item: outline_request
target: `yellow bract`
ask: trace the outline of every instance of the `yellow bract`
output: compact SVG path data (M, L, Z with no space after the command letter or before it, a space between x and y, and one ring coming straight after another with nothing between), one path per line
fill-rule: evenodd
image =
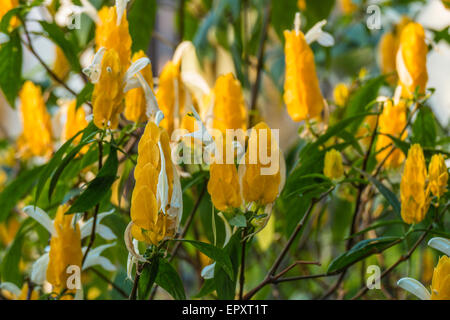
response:
M6 13L12 9L13 9L19 5L19 0L1 0L0 3L0 21ZM9 27L13 28L17 27L19 24L19 19L15 16L11 18Z
M440 259L438 264L434 270L431 288L431 300L450 300L450 258L446 256L442 256Z
M109 49L114 49L119 55L121 65L123 70L129 69L130 61L132 40L129 31L128 21L126 17L126 13L123 14L120 24L117 26L117 15L116 6L111 7L103 7L98 13L100 21L96 28L95 41L97 50L102 47Z
M300 121L313 118L319 116L324 106L323 98L320 90L319 83L316 73L313 53L306 41L302 31L289 31L284 31L285 41L285 58L286 68L284 88L284 101L286 104L289 115L295 121Z
M264 205L274 202L278 195L281 179L280 170L281 162L280 151L276 143L273 139L270 128L266 123L260 122L252 129L248 143L248 147L245 156L245 164L241 164L239 168L242 181L243 197L248 202L255 202L260 205ZM278 166L275 173L271 174L264 174L263 169L267 169L272 166L277 164L270 163L268 160L272 158L272 154L275 154L274 158L278 157ZM267 144L260 142L266 138ZM262 147L266 147L266 152L263 152ZM264 154L267 158L263 156Z
M93 116L94 124L99 128L103 128L107 127L114 129L118 126L119 114L124 110L123 97L124 97L123 90L123 72L118 53L113 49L109 49L104 54L101 64L101 73L97 83L96 82L92 96L93 112Z
M4 246L8 246L14 239L20 226L20 222L13 216L12 216L6 221L1 223L0 226L0 241Z
M440 154L436 154L432 156L429 166L429 186L431 193L435 196L439 198L446 192L448 179L448 172L443 155Z
M336 85L334 89L333 94L334 99L337 106L344 106L346 105L349 94L349 90L347 85L343 83L340 83Z
M166 207L166 214L159 210L160 204L157 199L157 187L162 163L158 143L162 146L165 163L165 172L167 176L168 186L168 198L171 200L174 182L174 169L171 158L169 142L169 138L166 130L149 121L146 126L144 133L138 145L138 155L137 164L134 174L136 182L131 201L131 218L133 222L132 234L135 239L151 244L158 245L161 240L171 238L175 235L178 222L178 217L169 214L170 204Z
M429 207L430 201L426 186L426 180L427 176L425 160L422 149L419 144L413 144L409 150L405 164L400 186L401 202L401 214L403 221L409 224L421 222L424 219Z
M181 60L177 64L172 61L168 61L161 72L159 79L159 84L156 96L159 107L164 114L164 118L161 122L161 126L165 128L171 136L174 129L178 128L181 120L181 116L184 112L185 96L185 90L181 78L180 66Z
M406 138L407 134L406 129L400 137L401 132L405 127L407 123L406 112L406 107L404 102L400 101L397 105L393 105L392 101L389 100L384 103L383 111L379 118L379 130L381 134L378 135L376 146L377 153L376 158L379 162L383 161L387 157L388 157L384 164L385 168L398 168L403 162L405 157L402 150L396 149L391 153L391 147L394 143L388 134L403 140Z
M145 94L143 88L139 87L131 90L126 93L125 100L125 109L124 114L125 118L131 121L138 123L144 122L147 120L146 109L146 103ZM152 68L151 64L150 64L140 71L142 75L152 89L153 91L153 83ZM145 58L146 56L144 52L140 50L133 55L132 61L134 62L141 58Z
M234 208L239 208L242 203L238 173L237 169L234 163L226 163L226 146L224 141L223 146L223 150L222 157L214 159L214 160L210 166L210 178L208 182L207 188L214 206L221 211L225 211Z
M23 157L36 156L40 156L49 157L53 150L52 139L51 120L46 108L44 100L42 96L41 89L30 81L26 81L19 94L21 103L20 108L21 115L23 126L23 132L21 137L19 138L18 145L20 152Z
M55 60L53 66L53 71L58 78L62 80L64 80L69 73L70 71L70 65L64 53L60 47L56 45L55 50Z
M324 167L324 175L331 179L338 179L342 177L344 173L344 172L341 153L333 148L325 154Z
M219 77L216 81L214 89L214 94L213 123L213 127L221 131L225 134L227 129L241 129L245 130L247 121L245 103L240 82L236 79L234 77L232 73L228 73Z
M81 105L77 110L76 105L76 100L72 100L67 104L66 120L62 136L62 141L66 141L73 137L80 131L86 128L88 122L86 119L86 115L84 110ZM81 140L81 133L73 140L73 144L78 144Z
M74 215L65 215L65 213L68 209L68 205L63 205L58 208L54 223L56 235L52 236L50 243L49 262L47 270L47 281L54 286L54 291L58 292L66 287L67 280L70 275L67 271L67 267L72 265L77 266L81 269L82 259L82 254L80 232L78 224L74 225L73 220Z
M397 59L397 70L400 84L403 89L402 94L404 97L411 98L418 86L418 92L422 94L425 92L428 76L426 64L426 58L428 50L425 40L425 33L423 28L419 23L411 22L401 31L399 52ZM405 72L398 68L403 62L406 72ZM401 57L402 61L398 60Z

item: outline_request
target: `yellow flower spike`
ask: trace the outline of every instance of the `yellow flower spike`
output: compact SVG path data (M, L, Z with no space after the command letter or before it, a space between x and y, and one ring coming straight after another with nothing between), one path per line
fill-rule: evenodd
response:
M295 121L300 121L313 118L319 116L324 107L323 97L320 90L319 83L315 69L314 56L312 51L305 39L304 34L299 30L295 30L289 31L284 31L285 40L285 59L286 67L284 89L284 101L287 107L287 110L291 118Z
M391 85L395 84L396 79L396 75L391 73L393 73L396 71L396 56L398 48L398 44L395 35L391 32L386 32L382 37L379 44L378 50L379 60L382 74L392 74L386 79Z
M252 129L248 143L248 147L245 156L245 164L239 165L239 174L241 178L243 195L244 200L248 202L256 202L257 204L264 205L271 203L276 199L279 193L281 178L280 170L282 166L281 154L277 144L273 139L270 128L266 123L260 122ZM260 149L265 145L260 141L267 137L266 154L267 158L263 158L264 152ZM276 171L272 174L267 174L271 172L264 172L265 169L273 168L274 165ZM278 163L272 163L268 160L273 158L278 159Z
M52 137L51 121L49 113L47 111L40 87L36 86L30 81L26 81L19 94L21 103L20 108L21 115L23 126L23 132L18 142L19 149L23 157L30 156L36 156L49 157L53 150Z
M66 120L63 131L62 138L63 141L67 141L74 136L80 131L84 129L88 125L88 121L86 119L86 115L85 111L81 105L77 110L76 105L76 100L71 100L73 101L68 102L66 116ZM78 135L73 141L74 144L78 144L81 140L81 135Z
M184 112L185 96L185 90L182 83L180 66L181 64L181 60L176 63L172 61L168 61L161 72L159 79L159 84L156 96L159 107L164 114L164 118L161 122L161 126L165 128L171 136L174 129L178 128L181 121L181 116Z
M123 79L123 69L117 52L113 48L105 51L101 64L101 73L97 83L96 82L92 96L93 113L94 124L99 128L103 128L108 127L114 129L118 126L119 115L124 109L123 99L124 95L123 90L124 86Z
M146 102L144 89L141 87L130 90L126 93L125 98L125 109L124 114L125 118L129 120L137 123L141 123L147 121L146 108ZM149 85L153 91L153 83L152 68L151 64L150 64L140 71L142 75ZM134 62L141 58L145 58L146 56L144 52L140 50L133 55L132 61Z
M177 231L179 219L179 212L172 215L172 203L172 199L174 195L175 181L178 177L175 176L175 170L171 159L168 132L163 128L159 127L150 120L146 126L144 133L139 143L137 165L134 173L136 182L131 201L131 217L133 224L131 228L131 234L135 239L151 244L158 245L162 240L174 237ZM170 201L166 207L162 208L161 198L159 198L159 193L161 174L162 169L166 169L163 173L167 178L167 194ZM162 158L159 145L161 146L162 154L164 158Z
M58 78L62 80L66 78L70 71L70 65L64 53L60 47L59 46L55 46L55 59L53 67L53 71Z
M441 154L436 154L432 156L430 163L428 171L429 187L432 194L438 198L439 198L445 193L447 188L448 178L449 177L448 172L443 155Z
M115 6L111 7L103 7L98 13L100 21L96 27L95 42L97 49L104 47L108 49L113 49L118 53L122 69L125 70L130 66L131 48L132 41L129 32L128 20L125 12L122 16L120 24L117 24L117 11Z
M450 258L444 255L439 260L438 264L434 270L432 281L431 290L431 300L450 300Z
M400 84L403 88L402 95L406 98L412 98L417 86L419 94L424 94L428 78L426 63L428 49L425 40L425 32L422 26L419 23L411 22L402 29L400 40L400 44L396 59L397 72L398 74Z
M234 163L226 163L226 152L227 148L224 137L222 157L217 159L214 159L210 166L210 178L208 182L207 189L213 203L216 208L221 211L226 211L232 208L239 208L242 203L238 173L237 169Z
M19 0L2 0L0 3L1 3L0 8L0 21L6 13L12 9L13 9L19 5ZM20 22L20 20L15 16L11 18L9 27L12 28L14 28L18 26Z
M344 174L344 170L343 166L342 157L340 152L334 149L329 150L331 151L326 152L325 156L324 165L324 175L331 179L337 179L341 178Z
M219 77L216 81L214 89L213 125L213 128L220 130L221 132L225 134L227 129L241 129L246 130L247 114L241 86L239 80L235 79L232 73L228 73Z
M349 15L347 14L351 14L354 12L358 9L357 5L351 0L341 0L339 1L340 7L341 9L344 14Z
M421 146L419 144L415 144L409 149L403 172L400 186L401 202L401 215L404 222L409 224L422 222L428 210L430 201L426 187L426 180L427 176L425 160Z
M349 94L349 90L347 85L344 83L338 83L335 87L333 93L333 95L336 105L341 107L346 105L348 98Z
M376 146L377 153L376 158L380 163L387 155L388 157L384 164L384 167L389 168L398 168L403 162L405 157L402 151L398 149L396 149L391 153L390 145L394 145L392 139L386 134L389 134L402 140L406 139L407 135L406 129L400 138L400 133L407 124L406 109L404 101L400 101L397 105L393 105L392 101L390 99L384 103L383 111L379 118L379 130L381 134L378 135Z
M74 227L73 220L74 215L65 215L65 212L70 208L66 205L63 205L58 208L54 223L56 234L57 235L52 237L50 242L49 261L47 272L47 281L54 286L54 291L58 292L66 287L67 280L70 274L67 273L67 267L71 265L79 266L81 270L82 258L81 239L79 225L77 223Z

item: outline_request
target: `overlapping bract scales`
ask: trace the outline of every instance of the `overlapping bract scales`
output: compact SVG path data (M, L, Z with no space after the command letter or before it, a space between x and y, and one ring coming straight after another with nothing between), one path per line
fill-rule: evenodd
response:
M284 100L289 114L294 121L300 121L313 118L319 116L324 107L323 98L320 89L315 67L313 52L307 43L302 32L290 31L284 31L285 40L285 56L286 68L284 88Z
M96 27L95 38L95 42L97 49L104 47L108 49L113 49L118 53L123 70L125 70L130 66L131 48L132 41L129 32L128 19L127 21L126 13L123 14L120 24L117 26L117 11L115 6L112 7L103 7L98 13L100 21Z
M443 155L439 154L436 154L432 156L429 166L428 175L430 192L435 196L439 198L445 193L447 189L448 180L449 174L448 176L448 171Z
M242 89L239 80L235 79L232 73L228 73L219 77L216 81L214 89L213 125L214 128L219 130L225 134L227 129L246 129L247 115Z
M124 97L123 90L124 86L123 79L124 74L118 53L113 49L109 49L105 51L101 64L101 73L97 83L96 82L92 96L93 112L94 124L99 128L103 128L108 127L114 129L118 126L119 114L123 111L124 107L123 99Z
M444 255L440 258L437 266L435 267L432 280L431 291L431 300L450 300L450 258Z
M125 118L131 121L138 123L144 122L147 120L146 109L146 101L144 89L140 87L139 88L135 88L127 92L125 96L125 109L124 114ZM149 63L144 69L140 71L143 77L153 91L153 84L152 67ZM141 50L133 54L132 63L140 59L146 57L145 53Z
M23 157L36 156L43 156L47 157L53 152L51 121L49 113L47 111L40 87L36 86L30 81L26 81L19 94L20 100L21 101L20 110L23 126L23 132L18 142L20 152Z

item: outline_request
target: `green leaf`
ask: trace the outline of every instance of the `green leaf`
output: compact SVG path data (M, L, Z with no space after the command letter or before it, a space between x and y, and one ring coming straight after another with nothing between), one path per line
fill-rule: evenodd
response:
M387 221L383 221L377 222L366 228L358 232L351 235L350 237L346 238L346 240L350 238L352 238L356 236L361 235L371 230L372 230L387 226L401 224L406 224L401 220L389 220Z
M95 179L91 181L86 189L75 201L66 214L81 212L85 212L94 206L98 204L109 191L113 183L116 179L116 177L118 166L117 149L111 145L110 150L109 156L107 160Z
M400 215L401 211L401 205L395 194L385 186L385 185L375 178L365 173L366 176L369 181L372 182L393 208L395 212L399 215Z
M371 239L363 240L358 243L348 251L342 254L333 260L330 264L328 268L327 273L331 273L339 271L373 254L381 252L390 247L393 243L399 239L399 237L382 237Z
M7 34L10 27L10 22L13 17L19 15L22 9L23 8L19 6L10 10L5 14L3 16L1 19L0 28L0 32L5 33Z
M18 28L9 35L10 39L7 43L0 45L0 87L3 93L11 107L15 109L15 100L21 88L22 53L22 48Z
M155 282L157 284L169 293L174 299L179 300L185 300L186 298L184 289L183 284L177 272L165 259L161 259L159 263L159 271L156 277Z
M199 292L194 296L191 298L195 298L195 299L203 297L209 294L215 290L216 288L214 279L206 279L203 284Z
M240 227L246 227L247 225L245 216L240 214L238 214L233 217L233 218L229 220L229 224L233 226Z
M222 265L224 270L228 275L232 279L234 279L233 269L230 257L225 254L223 250L211 244L206 243L198 241L191 240L177 239L172 240L177 241L186 242L192 245L197 249L216 262L216 264Z
M140 50L147 51L149 46L156 18L157 5L157 1L141 0L135 0L128 14L129 27L130 33L132 40L132 51L135 52Z
M138 294L140 300L147 300L150 293L150 290L157 276L159 268L159 260L158 256L156 256L152 259L151 263L146 263L142 272L141 273L140 277Z
M25 196L31 189L35 183L43 166L40 166L23 172L4 189L0 194L0 222L5 221L9 215L11 211L15 206L17 202Z
M422 107L419 111L415 120L412 126L412 131L413 133L412 140L414 143L418 143L423 147L434 147L436 142L437 134L437 128L435 118L433 113L430 108L426 107Z
M42 27L49 37L56 45L60 47L68 61L72 66L75 72L80 72L81 68L77 54L78 50L76 46L73 43L66 39L65 35L61 28L54 24L49 23L44 21L39 21Z
M231 279L220 264L216 264L214 272L214 278L217 294L220 300L234 300L235 294L235 290L236 282Z

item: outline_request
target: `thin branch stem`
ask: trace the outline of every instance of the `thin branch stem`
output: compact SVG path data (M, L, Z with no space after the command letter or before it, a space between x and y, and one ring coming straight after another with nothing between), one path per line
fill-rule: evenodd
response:
M246 232L247 228L242 229L242 236L241 255L241 262L240 275L240 279L239 284L240 282L239 291L239 300L243 300L243 295L245 279L245 265L246 249L246 245L247 241L246 236Z

